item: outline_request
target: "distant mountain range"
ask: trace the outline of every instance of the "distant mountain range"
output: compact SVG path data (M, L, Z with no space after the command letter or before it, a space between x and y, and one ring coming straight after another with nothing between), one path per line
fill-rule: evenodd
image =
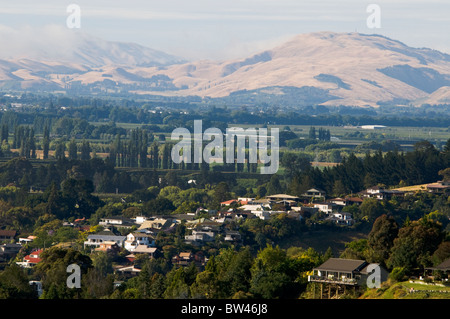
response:
M74 45L63 52L44 51L33 55L0 60L0 86L2 90L61 92L93 94L118 93L163 95L168 96L196 96L204 98L214 98L234 103L285 103L302 106L311 104L361 106L395 105L450 104L450 55L431 49L410 47L398 41L378 35L367 35L356 33L317 32L299 35L281 45L246 58L229 61L211 61L207 60L188 62L181 58L135 44L105 41L84 35L78 38Z

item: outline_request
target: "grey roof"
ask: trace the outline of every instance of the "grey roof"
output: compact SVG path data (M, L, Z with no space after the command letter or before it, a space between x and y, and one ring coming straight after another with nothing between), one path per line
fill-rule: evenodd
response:
M354 271L358 272L362 270L367 264L367 262L363 260L344 259L338 258L330 258L321 265L313 269L316 269L314 270L329 271L350 272L354 272Z
M108 235L90 234L92 235L88 235L88 239L96 239L111 240L125 240L126 238L126 236L122 236Z
M426 269L438 270L445 271L449 271L450 269L450 258L447 259L438 265L434 267L430 267Z

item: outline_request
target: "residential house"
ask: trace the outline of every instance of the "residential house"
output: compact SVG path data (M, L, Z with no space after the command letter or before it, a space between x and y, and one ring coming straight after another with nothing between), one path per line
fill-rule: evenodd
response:
M34 236L31 235L25 238L19 238L19 244L23 245L29 243L30 243L35 239L38 237Z
M374 198L380 200L388 200L392 198L394 196L402 196L406 193L398 190L387 190L384 188L380 186L374 186L369 188L364 191L357 193L361 196L365 198Z
M290 209L291 211L299 213L302 216L306 218L310 217L315 214L319 211L319 209L318 207L306 206L298 206L296 207L291 207Z
M207 262L207 258L204 255L202 251L198 251L197 253L193 254L194 253L187 251L189 252L181 252L173 257L172 259L172 263L177 266L184 266L184 267L188 266L193 262L196 266L201 268L205 266Z
M264 220L269 218L271 213L271 205L269 204L249 204L238 207L238 210L242 211L246 211Z
M330 258L319 266L313 269L313 274L308 277L308 281L312 283L316 283L320 285L320 297L321 299L328 294L328 298L334 297L338 297L338 295L345 292L350 287L356 291L356 289L366 285L369 274L370 276L369 267L371 264L363 260L335 258ZM380 282L383 282L387 280L388 272L378 264L374 264L380 269ZM316 292L315 286L313 292Z
M235 210L237 211L230 213L229 212L229 217L230 215L233 221L233 219L240 220L246 220L248 219L257 218L255 215L248 211Z
M344 198L334 198L329 200L328 201L328 202L333 203L339 206L346 206L347 204L347 200Z
M228 200L220 203L221 206L228 206L238 203L238 201L234 199L230 200Z
M146 228L159 230L168 228L172 226L174 222L172 219L171 219L159 217L157 218L152 218L144 221L138 229L146 229Z
M262 199L257 199L247 202L247 205L256 205L271 206L274 202L274 201L268 198L264 198Z
M334 212L330 214L329 215L325 220L329 220L334 222L340 225L347 225L349 226L353 224L355 222L354 221L351 214L350 213L342 212Z
M172 263L179 266L187 266L194 260L192 252L180 252L179 254L175 255L172 259Z
M432 193L439 194L445 194L450 193L450 181L437 181L437 182L430 184L426 185L427 190Z
M0 261L6 261L14 257L15 257L22 247L20 244L12 243L6 243L1 245L0 246Z
M333 203L325 202L322 202L318 203L314 203L313 206L319 210L321 212L323 212L327 214L331 214L337 207L337 205Z
M206 209L201 207L200 207L198 208L197 208L194 215L197 216L202 214L206 214L213 215L217 214L217 210Z
M240 242L241 240L241 233L240 235L239 231L227 231L226 230L224 239L225 241L234 242Z
M40 256L43 251L43 249L40 249L32 251L29 255L28 255L24 257L22 262L17 262L17 264L25 268L32 268L42 260Z
M156 247L151 247L143 245L140 245L136 247L136 248L133 252L133 253L126 256L126 259L130 262L134 263L138 255L146 255L150 258L155 258L156 254L158 250Z
M128 218L121 216L111 216L113 217L109 217L101 218L101 222L100 220L99 225L110 227L111 226L118 228L131 228L131 227L136 225L135 221L129 218Z
M108 229L107 229L103 231L95 234L92 234L88 235L87 239L88 240L84 242L84 247L91 247L95 248L99 247L101 243L106 242L116 242L119 247L123 247L127 236L123 236L117 235L112 231Z
M102 241L95 249L95 251L113 252L117 252L120 251L120 247L118 246L117 242L113 241Z
M303 195L305 197L310 197L308 198L317 197L325 198L326 196L326 192L320 189L314 188L310 188L312 189L308 189Z
M129 266L121 267L115 269L115 273L120 275L123 277L128 278L133 277L137 275L141 272L141 269L134 265Z
M285 194L274 194L276 195L272 195L266 196L266 198L277 203L282 203L286 204L290 206L295 206L299 200L299 197Z
M124 244L124 248L132 253L139 245L143 245L148 247L150 246L154 246L155 244L155 239L153 235L144 233L142 232L132 232L127 235Z
M447 282L450 278L450 275L449 277L450 271L450 258L448 258L438 265L434 267L429 267L425 268L426 270L437 271L441 272L445 275L447 276Z
M347 197L345 198L347 205L353 205L355 204L359 206L360 205L363 203L363 199L362 199L358 197Z
M185 235L185 240L187 243L194 244L202 242L211 242L215 240L216 232L215 232L211 230L192 230L192 234L190 235Z
M14 230L0 230L0 242L4 242L9 241L7 242L13 241L16 235L16 231Z
M156 254L158 250L156 247L153 247L145 245L139 245L134 249L133 254L135 255L140 254L144 254L150 257L151 258L155 258Z
M239 197L238 197L238 202L242 205L248 204L250 202L254 201L256 198Z
M134 219L134 221L135 223L140 225L144 223L146 221L150 219L150 217L144 216L136 216Z

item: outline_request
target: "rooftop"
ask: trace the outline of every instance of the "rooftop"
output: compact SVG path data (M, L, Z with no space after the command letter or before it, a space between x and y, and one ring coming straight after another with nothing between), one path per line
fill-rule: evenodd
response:
M321 265L315 268L315 270L328 271L345 272L349 272L360 271L366 266L367 262L363 260L344 259L340 258L330 258Z

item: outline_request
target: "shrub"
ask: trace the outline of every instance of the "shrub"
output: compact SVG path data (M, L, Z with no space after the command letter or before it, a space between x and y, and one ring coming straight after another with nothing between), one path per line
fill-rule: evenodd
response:
M397 282L402 281L405 279L406 275L406 269L403 267L394 267L392 271L389 276L392 280Z

